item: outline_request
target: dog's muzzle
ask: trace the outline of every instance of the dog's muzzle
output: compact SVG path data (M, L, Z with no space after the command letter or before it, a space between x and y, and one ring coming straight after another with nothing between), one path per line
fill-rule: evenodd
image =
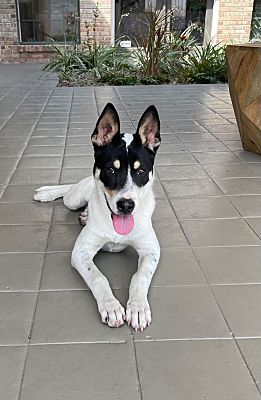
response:
M118 210L120 214L125 215L130 215L134 209L135 208L135 204L133 200L131 199L121 198L117 201L116 205Z

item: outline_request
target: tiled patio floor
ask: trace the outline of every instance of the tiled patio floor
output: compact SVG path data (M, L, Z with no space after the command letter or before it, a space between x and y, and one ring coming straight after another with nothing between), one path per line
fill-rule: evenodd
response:
M40 66L0 65L0 183L2 196L0 204L0 400L137 400L261 400L261 157L242 150L237 127L226 85L59 88L55 78L40 71ZM142 333L135 333L126 326L114 330L101 324L93 297L78 275L70 268L70 251L81 228L77 221L78 213L65 209L61 202L41 204L32 201L33 190L41 185L74 182L90 174L93 160L90 136L99 113L108 101L114 103L121 117L122 131L134 132L138 118L147 105L154 104L158 107L162 123L162 144L157 158L155 190L157 206L154 216L154 224L162 249L162 257L150 291L150 301L153 313L153 324ZM98 254L96 262L109 279L117 297L126 305L128 284L136 266L136 254L131 248L120 254Z

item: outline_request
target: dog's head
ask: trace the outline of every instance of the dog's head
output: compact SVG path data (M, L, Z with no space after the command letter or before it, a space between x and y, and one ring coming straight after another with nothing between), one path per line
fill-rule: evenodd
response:
M102 189L104 194L109 211L111 212L113 225L117 233L124 235L130 233L134 225L134 219L133 215L139 208L143 198L152 184L154 159L160 144L160 122L157 110L154 106L148 107L141 117L135 135L125 135L120 133L120 122L118 114L114 106L109 102L105 107L97 122L96 126L91 138L94 148L95 162L93 172L95 179Z

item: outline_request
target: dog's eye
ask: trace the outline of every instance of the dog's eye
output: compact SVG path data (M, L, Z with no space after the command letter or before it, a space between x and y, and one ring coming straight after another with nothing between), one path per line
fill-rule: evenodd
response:
M142 168L140 168L137 170L137 174L139 175L143 175L145 172L146 171Z
M106 173L110 174L114 174L115 172L114 168L112 167L108 167L110 168L106 168Z

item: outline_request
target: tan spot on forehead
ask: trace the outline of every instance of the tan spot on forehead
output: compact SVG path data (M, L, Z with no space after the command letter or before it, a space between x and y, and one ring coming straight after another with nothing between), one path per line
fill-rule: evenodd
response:
M115 161L114 159L113 166L117 169L121 168L120 167L120 162L117 158Z
M115 196L117 193L117 191L116 190L106 189L105 191L107 195L111 198Z
M140 163L137 159L134 163L134 165L133 165L135 170L139 168L141 164Z

